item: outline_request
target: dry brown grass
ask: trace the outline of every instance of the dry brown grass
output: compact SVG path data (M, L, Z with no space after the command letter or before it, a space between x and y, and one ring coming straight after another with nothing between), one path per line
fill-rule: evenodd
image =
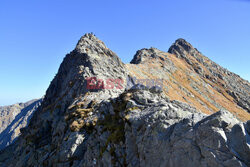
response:
M168 87L168 93L165 89L165 94L172 100L177 100L188 103L195 107L204 113L210 114L219 110L215 105L211 103L207 100L199 93L190 86L190 82L196 83L198 89L203 93L209 98L238 117L240 119L244 121L250 120L250 114L241 108L235 103L233 98L228 94L223 86L225 82L219 78L216 83L204 78L191 76L186 74L186 72L193 72L192 67L185 61L176 57L175 55L168 54L168 58L174 63L178 70L173 73L172 75L166 72L163 74L169 77L168 81L164 80L164 85ZM157 70L161 70L162 65L167 65L166 62L162 61L159 63L153 60L144 64L135 65L129 64L126 65L128 70L131 75L141 79L146 76L147 78L154 79L158 77L151 74L151 70L153 69ZM203 68L204 72L204 75L211 75L209 71L200 63L191 56L189 56L190 60ZM178 84L180 85L191 93L192 93L194 97L187 96L185 92L181 90ZM204 89L202 82L204 82L212 86ZM220 91L219 93L214 87L217 87ZM204 59L209 63L207 58ZM198 101L200 100L203 104Z

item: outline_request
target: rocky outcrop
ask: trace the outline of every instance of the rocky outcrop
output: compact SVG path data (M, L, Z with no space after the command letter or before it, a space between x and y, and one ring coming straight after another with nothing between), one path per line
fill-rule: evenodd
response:
M100 121L100 126L97 125L94 133L90 135L86 145L89 148L84 155L84 159L79 163L83 166L158 166L214 166L244 166L249 165L247 152L249 151L245 129L243 124L227 111L221 111L210 116L200 113L196 110L188 105L177 101L171 101L162 94L157 93L151 90L137 90L132 92L129 91L118 98L102 104L100 109L107 108L104 119ZM242 141L236 140L237 136L234 131L235 127L239 127L241 131L239 131ZM122 108L116 108L121 102L127 104ZM235 150L234 141L239 146L238 151ZM127 101L124 101L124 96L128 96L131 98ZM240 156L240 152L244 152L244 155Z
M0 123L2 124L0 127L1 128L0 133L0 150L4 149L7 146L14 142L16 139L20 134L20 129L25 127L28 125L29 121L36 110L40 105L41 101L41 99L37 100L32 100L25 103L20 103L9 106L0 107L0 114L1 112Z
M209 93L205 93L203 99L185 85L184 80L177 80L184 76L194 76L198 78L195 82L189 82L193 89L200 91L198 85L207 87L206 91L217 95L215 91L209 88L208 84L193 71L187 69L185 62L173 55L154 48L139 50L131 62L135 64L124 65L119 58L98 39L92 34L86 34L79 41L75 49L65 57L55 77L46 91L46 95L41 105L35 113L28 127L21 130L22 134L14 144L8 147L0 153L0 166L62 166L66 167L91 166L171 166L175 167L184 166L240 166L244 167L249 166L249 122L244 123L233 115L234 110L229 112L223 109L213 114L204 112L200 108L192 107L188 104L196 104L194 100L189 103L184 103L172 98L171 94L176 93L183 97L189 96L205 106L216 109L208 105ZM139 78L154 79L160 78L163 84L147 86L143 85L144 80L140 80L140 84L135 83ZM170 86L176 88L176 84L181 91L172 91ZM219 108L220 102L210 102ZM134 83L126 88L127 82ZM248 113L243 109L239 109L243 113ZM186 96L182 96L183 91Z
M151 48L149 49L143 48L145 49L142 49L136 52L136 53L130 63L132 64L136 64L143 63L145 61L149 61L149 59L156 58L163 60L165 59L158 55L161 54L162 51L159 50L155 48Z

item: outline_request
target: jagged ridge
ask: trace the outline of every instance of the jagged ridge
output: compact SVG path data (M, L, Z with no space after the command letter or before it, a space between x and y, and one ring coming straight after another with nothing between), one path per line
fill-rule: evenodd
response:
M117 56L92 34L86 34L79 41L75 49L65 57L56 76L50 84L43 102L33 117L29 126L22 130L22 135L16 143L2 152L0 158L0 166L114 166L231 166L249 166L249 156L248 138L250 126L248 122L244 124L229 112L248 114L243 108L238 109L233 97L228 97L218 81L201 76L195 69L198 62L190 57L190 53L201 54L185 46L173 55L154 48L139 50L132 62L133 64L124 65ZM105 82L100 89L87 89L88 77L96 77L105 81L109 79L122 79L126 85L126 76L152 79L159 78L164 79L162 89L155 87L148 88L139 84L126 91L124 86L119 89L103 89ZM213 94L224 99L224 103L236 105L230 112L223 110L209 116L199 111L209 111L209 114L224 108L221 102L211 102L212 97L203 98ZM199 84L209 87L202 98L197 93ZM193 106L174 100L174 93ZM185 83L186 80L192 80L191 90ZM183 60L183 55L189 58L190 64ZM207 110L199 107L198 103L203 103ZM175 47L171 47L171 51L179 50ZM181 51L181 58L177 55ZM217 86L216 90L211 88Z
M205 113L210 114L216 112L221 109L227 109L238 117L243 120L249 120L250 118L249 110L250 86L249 82L241 78L237 75L229 71L210 60L202 54L189 43L182 39L178 39L169 49L168 53L152 48L139 50L135 55L131 63L126 65L130 75L138 78L145 79L150 78L148 79L158 78L163 80L163 89L167 96L174 100L179 100L190 104Z

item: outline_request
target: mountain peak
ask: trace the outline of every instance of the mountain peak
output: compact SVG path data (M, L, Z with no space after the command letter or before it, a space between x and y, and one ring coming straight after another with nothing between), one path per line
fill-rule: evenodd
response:
M88 91L95 91L93 90L87 90L87 78L91 77L95 77L104 80L114 78L124 78L125 72L124 66L119 57L112 51L100 40L92 33L87 33L81 37L77 44L75 49L66 56L61 64L57 74L51 83L46 93L45 99L50 103L55 97L60 98L63 94L64 98L66 93L69 97L65 98L68 99L70 104L73 100L71 92L74 92L74 96L79 95L79 94L84 95ZM106 90L106 92L112 92L116 91L118 92L122 90ZM125 79L122 80L125 81Z
M163 52L161 51L156 48L150 47L152 48L146 49L148 48L144 48L142 49L137 51L130 63L133 64L138 64L142 63L146 60L154 58L155 58L159 57L156 55L159 55L159 53Z
M192 52L193 49L194 51L194 47L188 42L184 39L182 38L180 38L176 40L171 46L168 51L170 53L178 55L183 53L186 52Z
M78 43L81 42L89 40L94 42L94 41L98 42L102 42L96 37L96 35L92 33L87 33L83 35L80 39Z
M104 51L104 50L108 49L104 43L104 42L100 40L92 33L87 33L81 37L76 46L75 50L76 50L81 53L86 53L91 50L92 50L92 54L93 52L97 53L101 52L102 54Z
M185 44L183 45L188 44L190 45L191 44L184 39L185 38L179 38L174 42L177 44Z

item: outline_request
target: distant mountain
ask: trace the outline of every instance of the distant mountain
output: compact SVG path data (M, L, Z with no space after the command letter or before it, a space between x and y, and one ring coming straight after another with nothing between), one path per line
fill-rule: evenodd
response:
M22 129L20 137L11 145L0 152L0 166L8 167L21 166L62 166L66 167L93 166L137 166L202 167L214 166L235 167L243 167L250 166L250 150L249 146L250 122L249 103L250 83L237 75L221 67L204 56L190 44L182 39L178 39L166 53L155 48L142 49L137 52L130 64L124 64L116 54L106 47L106 45L93 34L85 34L78 42L75 49L66 56L61 64L57 74L52 81L40 106L34 114L28 126Z
M20 134L20 129L26 127L28 124L32 116L35 111L40 105L42 100L40 99L38 100L32 100L25 103L18 103L13 105L0 107L0 125L1 123L0 132L0 150L4 148L15 141L15 140Z

